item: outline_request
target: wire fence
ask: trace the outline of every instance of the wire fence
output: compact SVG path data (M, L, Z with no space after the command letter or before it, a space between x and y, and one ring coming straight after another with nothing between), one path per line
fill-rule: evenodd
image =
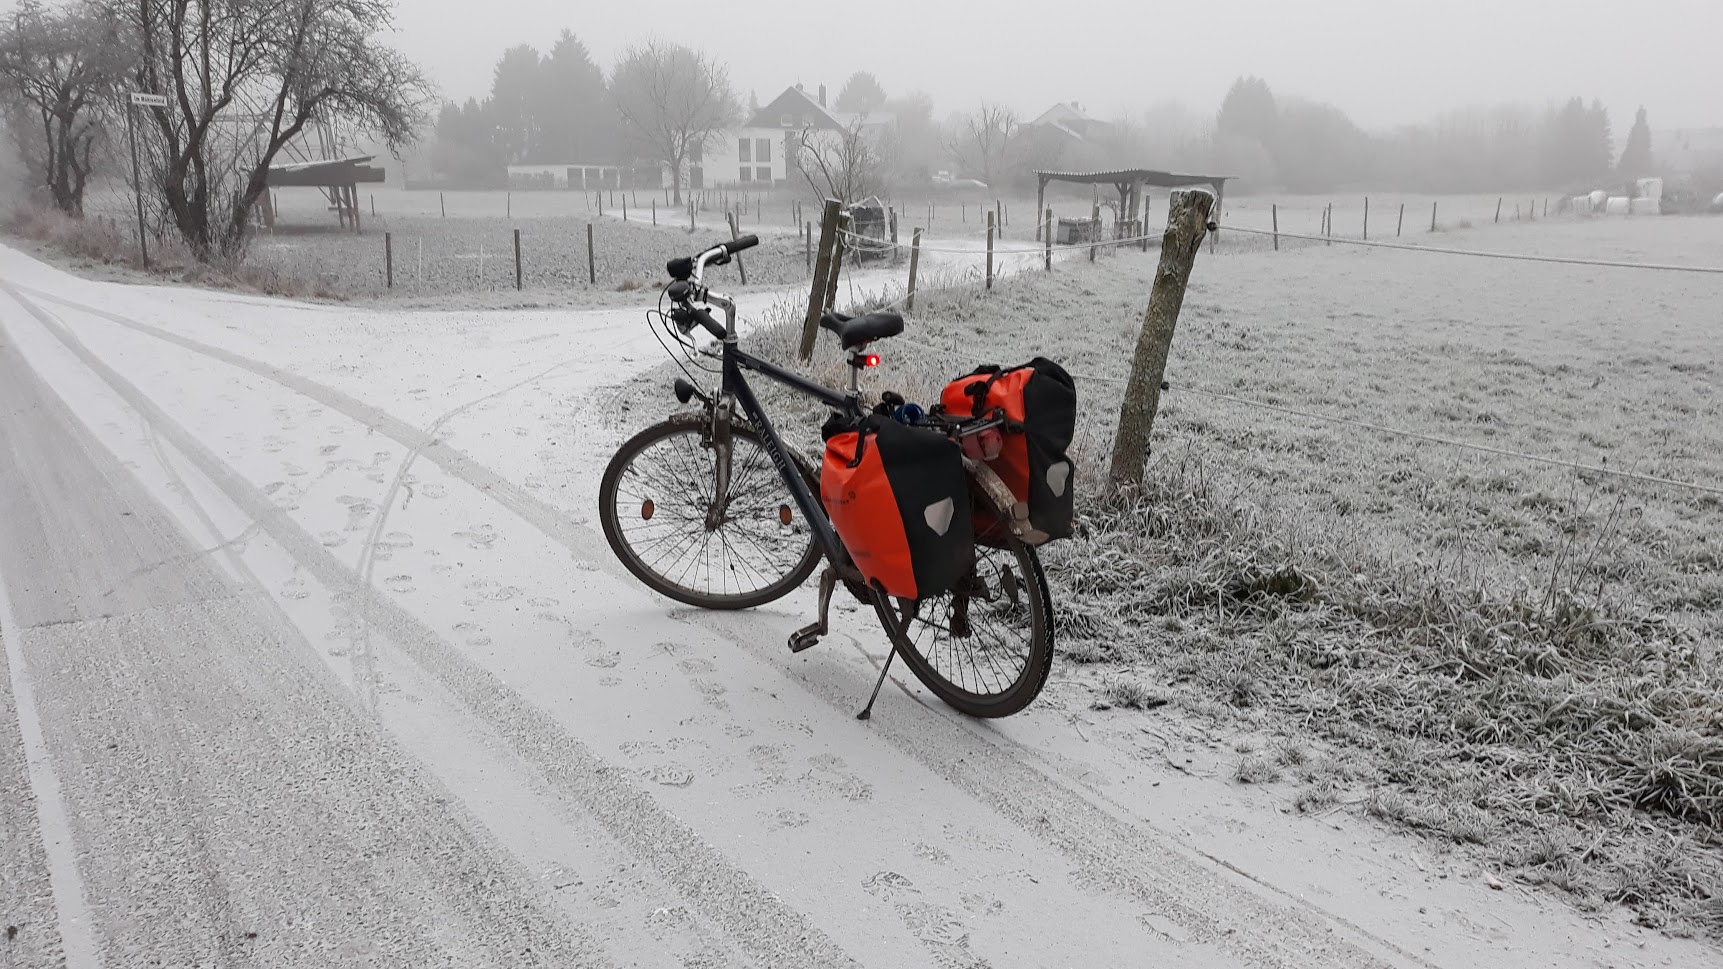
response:
M1564 459L1461 440L1390 425L1259 400L1181 383L1177 385L1163 384L1163 390L1189 394L1320 423L1349 427L1401 438L1615 479L1723 497L1723 486L1713 485ZM1276 235L1283 238L1439 255L1632 270L1723 275L1723 268L1630 261L1574 258L1337 238L1231 226L1228 230L1259 236ZM1104 246L1118 247L1145 241L1151 236L1144 235L1101 243L1004 250L1014 254L1085 251ZM973 257L982 255L972 248L922 246L921 251ZM897 341L943 357L955 351L899 336ZM1090 373L1071 373L1074 378L1123 385L1129 378ZM901 308L913 295L907 286L903 297L871 306L876 310ZM878 240L851 235L846 235L846 243L879 245ZM908 248L887 243L888 249Z

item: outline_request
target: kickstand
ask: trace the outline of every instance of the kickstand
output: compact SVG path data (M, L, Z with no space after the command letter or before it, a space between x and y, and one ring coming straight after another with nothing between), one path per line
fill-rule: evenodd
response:
M875 588L873 594L875 609L888 633L892 648L881 670L866 707L857 715L856 720L871 720L871 712L899 649L903 629L893 628L896 621L884 593ZM907 628L909 617L905 616L902 628Z

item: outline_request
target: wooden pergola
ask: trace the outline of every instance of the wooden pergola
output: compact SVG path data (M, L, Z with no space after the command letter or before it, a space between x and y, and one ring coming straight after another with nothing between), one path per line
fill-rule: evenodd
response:
M1119 221L1139 222L1143 215L1143 189L1148 186L1173 189L1194 186L1211 186L1216 194L1215 212L1219 213L1225 185L1233 176L1176 173L1142 169L1119 170L1081 173L1037 170L1038 186L1036 227L1036 240L1041 240L1046 188L1052 182L1098 185L1111 184L1120 195Z
M272 187L313 187L321 189L329 199L343 227L351 227L354 232L360 231L361 223L356 185L362 183L384 183L386 174L382 168L369 165L375 156L356 156L347 158L285 164L271 167L267 174L267 186ZM267 226L273 227L275 215L271 193L265 192L262 201L262 215Z

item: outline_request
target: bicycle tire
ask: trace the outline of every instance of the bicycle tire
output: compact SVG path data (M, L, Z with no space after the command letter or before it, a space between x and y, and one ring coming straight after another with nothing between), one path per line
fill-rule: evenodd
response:
M671 438L686 435L703 439L707 422L704 415L678 416L643 430L623 443L606 467L599 489L599 514L603 533L613 552L629 572L654 591L684 604L711 610L738 610L756 607L777 600L805 583L820 561L821 552L811 530L804 530L805 547L794 557L795 564L777 578L747 592L728 594L690 587L654 568L629 540L619 515L619 496L624 478L637 458L654 445ZM747 424L731 423L732 446L751 445L766 461L765 467L772 472L768 480L783 488L758 432ZM797 460L796 464L810 490L817 495L817 482L804 462ZM784 488L782 508L796 508ZM689 468L695 474L701 469Z
M898 600L900 620L905 620L904 646L899 650L916 677L943 702L966 715L986 719L1008 716L1024 709L1040 694L1049 675L1054 652L1054 619L1050 594L1036 549L1021 542L1003 524L995 524L987 535L977 535L977 555L993 552L1010 555L1026 581L1022 585L1029 613L1029 648L1020 673L1005 688L984 693L972 690L943 674L932 660L910 642L909 629L918 619L909 618L912 610L937 609L940 601L953 599L953 593L914 603ZM972 500L980 507L991 511L991 520L996 523L1010 521L1008 510L999 507L983 489L972 484Z

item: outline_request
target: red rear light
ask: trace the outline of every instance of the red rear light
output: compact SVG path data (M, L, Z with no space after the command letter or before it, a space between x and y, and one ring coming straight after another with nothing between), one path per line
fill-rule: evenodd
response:
M863 365L870 368L877 367L880 363L881 358L876 354L869 354L863 357Z

